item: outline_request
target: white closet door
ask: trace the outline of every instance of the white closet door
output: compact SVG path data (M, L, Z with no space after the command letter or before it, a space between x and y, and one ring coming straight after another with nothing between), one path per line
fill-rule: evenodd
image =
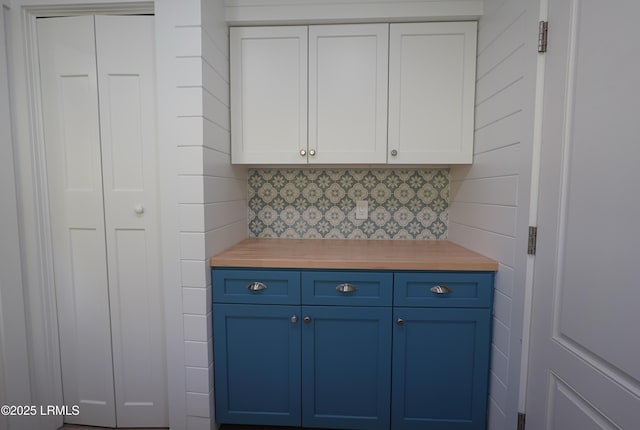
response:
M102 140L102 166L104 190L109 288L113 345L113 363L116 394L117 421L119 427L161 427L169 424L166 409L166 372L164 342L164 323L159 260L157 184L156 172L154 23L152 16L96 16L96 47L98 54L98 92L100 96L100 128Z
M107 248L117 419L118 427L162 427L168 425L166 409L166 377L161 284L160 280L156 165L154 21L152 16L96 16L96 39L98 70L99 96Z
M153 16L111 16L42 19L38 21L45 141L48 175L56 292L58 307L64 400L67 405L79 404L81 415L64 418L67 423L115 427L162 427L168 425L161 283L159 277L159 226L156 189L154 31Z
M51 230L53 245L54 274L57 302L64 399L67 405L79 404L81 415L65 417L65 422L110 427L116 426L106 256L98 110L94 29L93 17L38 19L37 24L39 49Z

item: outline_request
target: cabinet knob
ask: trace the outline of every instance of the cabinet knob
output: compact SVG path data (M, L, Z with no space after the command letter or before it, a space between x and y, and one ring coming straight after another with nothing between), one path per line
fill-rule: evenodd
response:
M405 324L405 320L401 318L399 318L397 319L397 323L399 326L403 326Z
M305 149L301 149L300 152L300 156L304 156L303 157L307 155L305 154L307 154Z
M316 154L316 153L315 149L310 149L309 151L309 155L311 156L315 156Z
M298 319L299 318L295 315L292 315L290 319L291 323L293 323L293 324L297 323Z
M444 285L436 285L432 287L431 286L430 291L433 293L439 295L446 295L451 293L452 291L450 288Z
M395 149L394 148L391 152L391 156L395 157L396 156L398 155L398 151Z
M311 322L311 318L308 316L307 316L303 318L303 321L308 324Z
M267 287L264 283L258 282L253 282L245 286L247 289L252 292L256 292L261 291L267 289Z
M340 284L336 287L336 291L340 292L341 293L348 293L357 291L357 289L354 285L347 283L342 283L344 284Z

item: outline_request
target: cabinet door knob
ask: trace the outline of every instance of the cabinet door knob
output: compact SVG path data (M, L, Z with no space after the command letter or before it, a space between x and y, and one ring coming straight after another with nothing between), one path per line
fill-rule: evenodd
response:
M341 283L343 284L339 284L336 288L336 292L337 291L341 293L348 293L357 291L357 289L354 285L347 283Z
M316 154L316 153L315 149L310 149L309 151L309 155L311 156L315 156Z
M450 288L444 285L436 285L432 287L431 286L430 291L433 293L439 295L446 295L451 293L452 291Z
M304 156L302 157L306 156L307 153L305 149L301 149L300 152L300 156Z
M254 292L261 291L267 289L267 287L264 283L258 282L253 282L247 285L246 286L246 287L249 291Z
M399 318L397 319L397 323L399 326L403 326L405 324L405 320L401 318Z
M298 317L296 315L292 315L290 319L291 323L295 324L296 323L298 322Z
M398 151L395 149L394 148L391 152L391 156L395 157L396 156L398 155Z
M308 316L307 316L303 318L303 321L308 324L309 323L311 322L311 318Z
M141 204L137 204L134 208L134 212L139 215L141 215L143 214L145 210L143 205Z

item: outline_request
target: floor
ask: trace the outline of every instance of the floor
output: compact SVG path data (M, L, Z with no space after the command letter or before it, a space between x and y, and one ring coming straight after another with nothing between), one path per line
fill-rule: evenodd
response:
M109 428L90 426L74 425L70 424L66 424L57 430L114 430L111 428ZM144 428L144 430L168 430L165 428ZM141 430L143 429L122 428L118 428L118 430Z
M295 427L284 427L262 426L255 426L233 425L222 425L219 430L287 430L304 430L306 429ZM67 424L62 427L58 430L112 430L105 428L101 427L85 426ZM118 430L142 430L140 429L118 428ZM165 429L160 429L146 428L143 430L167 430ZM316 430L323 430L321 429L313 429Z

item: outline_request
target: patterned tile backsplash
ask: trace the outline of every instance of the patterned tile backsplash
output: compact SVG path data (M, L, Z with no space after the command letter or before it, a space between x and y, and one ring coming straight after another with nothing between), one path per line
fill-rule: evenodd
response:
M449 169L422 169L404 170L382 169L338 169L334 170L314 169L251 169L248 176L249 204L249 237L268 238L392 239L446 239L448 222L449 186ZM363 200L368 201L369 215L367 220L356 220L355 215L356 201Z

